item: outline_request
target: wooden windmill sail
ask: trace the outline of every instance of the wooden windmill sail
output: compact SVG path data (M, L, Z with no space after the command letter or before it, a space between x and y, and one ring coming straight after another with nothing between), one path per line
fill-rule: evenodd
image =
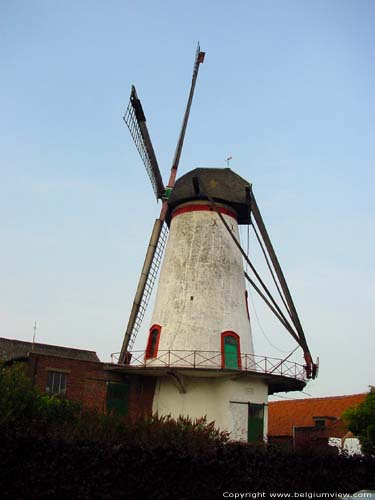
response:
M127 364L131 358L130 354L142 321L157 275L168 236L168 229L174 220L174 234L168 248L166 259L163 282L158 293L154 314L156 339L161 318L165 318L165 304L178 294L177 283L184 287L180 272L176 270L174 286L168 286L171 271L178 247L182 253L189 243L189 236L182 238L183 226L191 226L205 232L211 223L220 224L220 228L211 239L212 248L221 248L215 265L230 260L234 283L239 283L238 271L244 257L252 272L251 277L241 269L242 281L246 278L304 352L306 377L315 378L318 366L313 363L307 341L282 270L268 234L253 192L251 185L229 169L196 169L177 180L177 173L200 64L204 61L205 54L198 45L195 56L191 86L187 104L168 182L164 184L149 134L143 108L133 85L130 100L124 118L150 178L156 197L163 201L159 217L155 221L125 334L119 360L119 364ZM237 224L252 224L281 300L281 305L272 295L239 243ZM207 292L196 287L197 281L186 275L185 281L192 291L189 300L197 305L191 315L191 327L197 331L204 320L209 323L208 316L204 319L204 307L211 307L203 297ZM170 348L176 342L175 337L186 312L186 303L175 311L176 321L164 329L166 346ZM236 295L232 308L226 312L228 317L238 317L238 328L243 330L242 339L246 338L246 322L244 304ZM189 331L179 335L179 346L189 344ZM219 286L220 281L211 268L210 280ZM184 219L184 223L177 224L177 217L184 213L190 215ZM214 313L212 319L212 331L218 328ZM190 233L190 238L198 235L197 230ZM207 336L206 346L212 343ZM233 284L233 295L238 294ZM216 214L215 220L208 212ZM231 217L235 219L236 224L231 223ZM224 303L221 307L218 302L217 307L226 308ZM228 346L231 341L228 333Z
M168 231L165 221L168 209L168 198L174 186L184 140L200 64L204 62L205 53L201 51L198 43L195 56L191 86L187 104L168 182L165 188L163 183L162 178L148 131L145 116L134 86L132 86L130 101L124 116L124 120L127 125L148 173L157 199L162 199L162 207L159 218L155 221L136 293L125 334L119 359L120 363L126 362L126 354L133 346L148 304L156 278L162 257L167 237Z

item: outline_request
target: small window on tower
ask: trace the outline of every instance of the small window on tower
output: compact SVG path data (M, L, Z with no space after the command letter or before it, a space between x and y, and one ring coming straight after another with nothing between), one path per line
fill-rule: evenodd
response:
M147 346L146 348L145 359L156 358L157 356L159 342L160 338L161 326L159 325L153 325L150 330L149 335Z
M239 336L234 332L229 331L221 333L222 364L222 368L237 369L241 369L240 341Z

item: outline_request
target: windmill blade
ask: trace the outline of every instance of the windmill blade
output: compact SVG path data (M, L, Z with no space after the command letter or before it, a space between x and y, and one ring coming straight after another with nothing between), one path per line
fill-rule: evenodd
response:
M155 220L144 263L136 292L128 323L119 359L119 364L128 362L127 353L133 348L135 340L139 330L155 283L162 258L168 234L168 227L160 218Z
M306 363L306 369L308 377L312 376L314 378L316 371L316 365L313 363L311 355L300 320L285 278L274 249L268 234L254 195L250 188L251 206L251 210L266 248L282 290L287 304L287 308L290 313L292 321L298 334L300 344L303 349Z
M137 95L136 90L133 84L131 91L130 100L123 118L129 130L138 151L146 168L148 174L156 197L160 198L165 194L165 189L158 164L146 124L146 120L141 103Z
M205 195L221 220L235 244L240 251L244 259L252 270L263 289L267 293L268 299L245 271L245 277L292 336L303 349L306 363L305 369L308 378L316 378L318 370L318 364L313 363L312 359L302 327L284 276L266 229L254 196L250 186L246 191L246 196L249 202L249 205L259 229L285 297L287 308L292 320L295 330L295 332L292 327L272 296L262 280L232 231L219 210L217 205L212 197L207 194L207 190L200 191ZM201 182L197 181L197 185L203 187Z
M170 190L174 185L176 176L181 154L186 130L190 112L192 102L197 79L199 69L199 65L204 62L205 52L200 51L200 45L198 41L193 69L192 81L190 91L186 108L179 137L176 148L171 170L170 178L167 187Z
M149 244L128 323L118 363L125 363L130 361L128 353L133 346L148 304L160 265L168 233L168 228L165 222L168 206L167 197L174 185L188 120L198 73L199 65L204 62L205 53L200 51L200 47L198 42L195 58L191 87L180 134L176 149L167 190L165 189L147 128L145 116L134 86L132 86L130 101L124 116L124 120L129 130L142 159L145 165L157 198L163 198L163 203L159 219L156 219Z

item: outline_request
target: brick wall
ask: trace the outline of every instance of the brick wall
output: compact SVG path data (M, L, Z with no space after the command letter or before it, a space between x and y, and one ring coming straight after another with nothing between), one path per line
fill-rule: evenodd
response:
M152 377L142 377L137 375L125 374L106 369L106 363L79 360L39 354L30 353L28 360L28 371L36 386L42 391L46 392L48 371L54 371L62 372L67 374L66 398L73 401L80 401L87 408L93 408L105 412L107 408L106 402L108 382L116 382L128 384L130 388L129 395L129 417L135 419L141 416L150 416L152 412L152 404L156 380Z
M305 427L294 427L294 449L298 452L303 451L312 450L316 452L319 451L326 454L336 454L337 452L336 448L328 445L328 439L329 433L324 429L320 430L313 426L309 427L307 426Z
M150 417L152 414L152 406L156 383L156 378L150 377L129 376L129 381L131 388L130 394L129 413L130 418L135 419L139 417Z

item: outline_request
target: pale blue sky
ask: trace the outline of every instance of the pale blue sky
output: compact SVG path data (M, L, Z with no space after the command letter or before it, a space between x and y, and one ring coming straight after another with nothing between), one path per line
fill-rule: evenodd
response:
M38 322L37 341L93 349L104 360L120 348L152 223L159 210L146 174L121 118L134 82L141 97L163 177L168 174L188 93L196 41L208 53L200 73L179 174L198 166L225 166L225 157L234 156L230 167L253 184L255 193L290 286L314 357L320 355L320 377L305 390L315 396L362 392L375 382L374 287L374 173L375 3L371 1L207 1L203 2L149 1L1 1L0 6L0 162L0 297L1 336L31 340L34 320ZM273 344L286 351L294 345L256 301L260 322ZM254 340L257 354L283 355L268 344L254 319ZM136 347L143 348L147 321Z

